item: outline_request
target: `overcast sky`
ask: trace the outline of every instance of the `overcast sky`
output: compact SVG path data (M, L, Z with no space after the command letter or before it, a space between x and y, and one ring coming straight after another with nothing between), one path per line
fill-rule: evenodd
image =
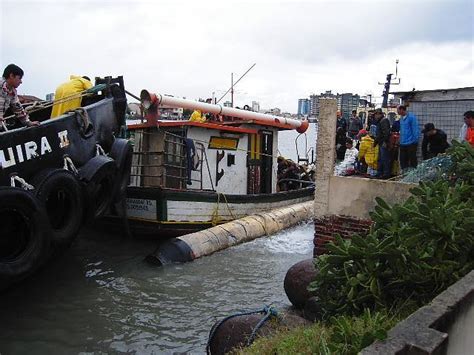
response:
M253 63L257 64L235 88L235 105L242 106L258 100L262 108L278 107L285 111L297 112L297 99L328 90L381 96L383 88L377 82L383 82L387 74L395 71L395 60L399 59L399 75L402 84L393 90L430 89L474 86L474 1L466 0L331 1L327 0L299 1L258 0L246 1L157 1L88 0L80 1L48 1L0 0L1 26L1 69L13 62L24 69L25 75L19 93L44 97L72 74L93 76L124 75L126 89L137 94L144 88L156 92L190 98L220 97L230 86L232 71L236 81Z

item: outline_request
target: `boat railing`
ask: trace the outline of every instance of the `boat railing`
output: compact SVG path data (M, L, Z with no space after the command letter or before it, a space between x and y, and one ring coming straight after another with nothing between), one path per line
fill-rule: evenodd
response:
M204 145L201 143L195 143L195 154L198 158L196 163L187 156L183 137L172 133L165 132L163 143L164 143L163 150L149 151L135 151L133 155L130 184L131 186L152 187L164 187L193 190L194 189L203 189L203 167L205 162L208 173L212 183L210 171ZM135 144L141 144L143 137L139 135L135 137ZM192 174L191 171L197 171L199 174Z

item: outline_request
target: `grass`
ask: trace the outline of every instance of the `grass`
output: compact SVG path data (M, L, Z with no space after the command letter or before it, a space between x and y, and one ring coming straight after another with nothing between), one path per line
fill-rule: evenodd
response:
M399 307L397 311L389 310L374 312L367 309L360 316L336 316L324 321L317 322L308 327L301 327L290 330L281 328L274 336L258 338L250 347L237 350L233 354L249 354L253 355L280 354L321 354L325 355L332 354L358 354L361 350L377 340L385 339L388 331L400 321L417 309L416 304L410 304Z

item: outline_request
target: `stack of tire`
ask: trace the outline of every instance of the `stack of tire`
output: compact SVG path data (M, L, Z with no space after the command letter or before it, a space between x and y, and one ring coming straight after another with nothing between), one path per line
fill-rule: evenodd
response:
M70 246L77 236L82 225L103 216L113 204L124 199L129 179L132 156L132 147L126 139L115 139L110 151L107 155L98 155L91 158L75 173L69 170L57 168L49 168L39 171L30 182L34 189L30 190L14 187L0 187L0 289L6 288L11 284L21 280L31 274L47 260Z

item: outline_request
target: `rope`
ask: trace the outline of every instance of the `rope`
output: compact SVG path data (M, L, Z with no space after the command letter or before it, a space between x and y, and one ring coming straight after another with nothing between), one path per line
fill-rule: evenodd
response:
M96 156L101 155L107 156L107 155L104 150L100 145L101 144L96 144Z
M75 93L60 99L54 100L45 104L41 104L36 105L37 100L32 106L32 108L28 107L25 109L28 114L50 107L56 104L62 103L86 96L88 96L102 90L106 87L106 84L99 84L91 88L77 93ZM14 114L3 118L6 120L16 117L16 115Z
M33 190L34 188L35 187L29 184L22 178L16 175L12 175L11 178L11 185L12 187L16 187L16 185L15 181L18 181L21 185L21 187L25 190Z
M217 195L218 197L216 205L212 213L212 220L211 218L212 224L214 227L216 225L223 219L219 217L219 210L220 196L222 195L224 199L225 203L230 215L231 215L232 219L236 219L230 207L225 194L223 193L219 193L218 191Z
M221 193L224 198L227 208L230 214L233 219L236 219L231 210L229 205L225 194L223 193Z
M277 309L270 305L266 305L263 309L251 311L236 313L226 317L220 321L214 324L211 329L206 347L207 354L210 354L210 346L213 338L215 334L221 325L228 320L238 316L243 316L255 314L266 314L257 324L253 330L250 336L247 340L247 347L253 342L257 332L263 325L271 316L277 317L278 315Z
M9 130L8 129L4 121L5 120L1 120L0 122L2 127L5 132Z
M72 171L73 173L77 175L78 173L78 171L73 162L69 156L65 155L64 158L64 169L67 170Z

